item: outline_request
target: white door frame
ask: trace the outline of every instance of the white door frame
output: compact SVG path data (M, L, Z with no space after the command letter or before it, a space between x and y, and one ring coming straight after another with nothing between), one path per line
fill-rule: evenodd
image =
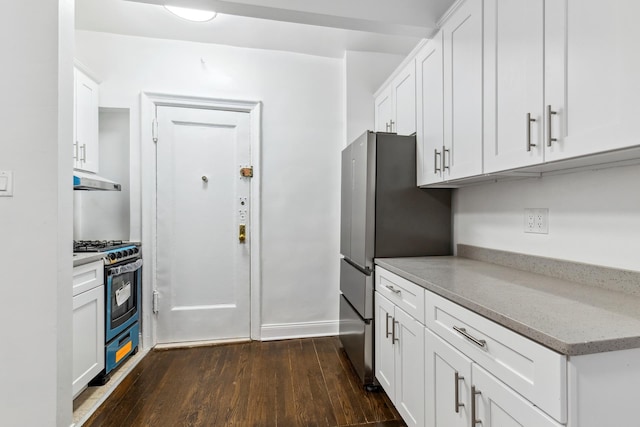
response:
M261 115L262 103L258 101L249 101L221 99L147 92L141 92L141 127L142 239L143 257L145 262L142 289L143 348L151 348L157 344L157 317L153 312L153 292L156 288L157 242L156 228L157 208L156 175L157 171L156 154L156 145L153 140L154 136L153 125L157 106L185 107L244 112L250 113L251 131L250 140L251 154L251 163L254 169L254 174L251 180L250 222L251 226L250 269L250 304L251 340L260 340L261 322L261 259L260 255L261 245L260 216L261 208L260 199L261 153Z

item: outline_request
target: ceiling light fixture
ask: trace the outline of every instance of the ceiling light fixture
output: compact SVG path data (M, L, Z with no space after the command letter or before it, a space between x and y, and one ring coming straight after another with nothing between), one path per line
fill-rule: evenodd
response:
M164 5L165 9L177 16L184 19L195 22L206 22L211 20L215 18L217 14L215 11L209 11L187 8L174 6Z

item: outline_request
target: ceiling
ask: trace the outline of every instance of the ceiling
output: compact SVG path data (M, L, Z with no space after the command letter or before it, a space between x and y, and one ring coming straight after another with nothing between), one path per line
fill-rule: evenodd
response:
M345 50L367 51L405 55L423 38L428 38L435 30L437 20L455 0L212 0L211 0L76 0L76 28L80 30L96 31L127 35L220 44L234 46L288 51L315 55L342 58ZM162 7L165 2L173 5L211 10L216 10L219 14L214 20L204 23L194 23L177 18Z

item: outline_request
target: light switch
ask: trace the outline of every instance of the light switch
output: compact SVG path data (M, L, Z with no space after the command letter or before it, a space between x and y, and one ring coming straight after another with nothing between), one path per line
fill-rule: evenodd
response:
M12 180L12 171L0 171L0 197L8 197L12 196L13 185Z

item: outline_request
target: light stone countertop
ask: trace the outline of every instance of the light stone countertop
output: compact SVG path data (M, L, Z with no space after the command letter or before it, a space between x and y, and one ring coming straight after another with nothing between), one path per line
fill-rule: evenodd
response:
M95 252L88 252L84 253L73 253L73 267L76 267L96 261L103 259L105 253Z
M640 347L640 297L490 263L459 257L442 257L390 258L376 258L376 264L400 276L549 348L566 355L582 355Z

